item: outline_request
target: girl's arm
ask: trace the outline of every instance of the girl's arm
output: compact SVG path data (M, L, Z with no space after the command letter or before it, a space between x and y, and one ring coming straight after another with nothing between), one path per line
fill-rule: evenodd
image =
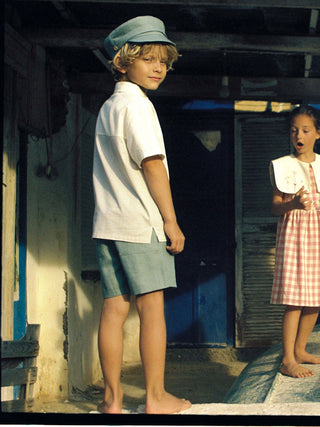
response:
M170 242L167 247L167 250L174 255L180 253L184 248L185 237L177 223L175 212L173 204L170 186L167 171L160 156L153 156L147 158L142 161L142 167L147 184L153 198L159 209L164 221L164 230Z
M290 211L295 209L310 210L312 206L312 201L307 197L308 193L303 186L298 192L297 192L292 200L287 202L283 202L283 193L279 191L275 186L273 191L272 206L272 212L274 215L281 216Z

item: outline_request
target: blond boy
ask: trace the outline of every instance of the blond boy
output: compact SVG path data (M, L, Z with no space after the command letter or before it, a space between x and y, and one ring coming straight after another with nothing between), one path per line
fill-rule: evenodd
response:
M121 413L123 393L120 382L120 377L123 353L123 327L129 311L131 294L136 296L136 305L140 320L140 352L145 376L146 392L145 412L153 414L168 414L182 411L192 406L189 401L175 397L165 390L164 379L166 344L166 329L164 311L163 289L176 286L173 256L183 251L185 238L177 222L171 194L165 148L161 130L156 113L146 94L148 90L156 90L164 80L168 71L178 56L174 43L167 38L163 22L151 16L140 16L124 23L114 30L105 40L105 47L112 60L112 68L117 82L114 93L103 105L97 118L94 155L93 178L95 198L95 209L93 227L93 235L97 243L97 253L104 298L99 330L99 355L105 383L104 401L98 406L98 411L106 413Z

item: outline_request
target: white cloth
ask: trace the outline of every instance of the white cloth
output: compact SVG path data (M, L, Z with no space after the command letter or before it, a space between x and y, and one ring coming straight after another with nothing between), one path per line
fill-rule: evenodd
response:
M152 230L154 230L159 241L165 241L166 237L163 228L163 220L147 186L141 166L143 159L151 156L160 155L168 172L165 148L161 129L157 115L151 102L139 86L130 82L118 82L115 87L114 93L102 106L98 116L96 125L93 170L93 181L95 201L95 209L93 223L93 238L97 238L142 243L147 243L151 241Z
M297 159L294 154L291 154L271 161L270 166L270 176L272 184L276 186L280 192L288 194L296 194L303 186L310 191L311 187L309 168L310 164L313 170L318 191L320 191L320 154L315 154L316 158L314 162L310 163L303 162Z

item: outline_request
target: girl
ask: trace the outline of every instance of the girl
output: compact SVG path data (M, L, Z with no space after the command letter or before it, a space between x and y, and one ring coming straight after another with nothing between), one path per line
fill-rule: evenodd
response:
M291 112L290 129L291 142L294 148L294 153L272 161L270 167L270 174L273 187L272 212L279 217L276 246L276 261L271 300L271 304L285 304L286 308L283 316L282 333L283 357L280 370L282 374L298 378L311 376L315 372L300 364L320 364L320 358L306 352L306 344L317 320L320 306L320 156L314 152L315 141L320 137L320 120L319 113L315 108L308 106L300 106Z

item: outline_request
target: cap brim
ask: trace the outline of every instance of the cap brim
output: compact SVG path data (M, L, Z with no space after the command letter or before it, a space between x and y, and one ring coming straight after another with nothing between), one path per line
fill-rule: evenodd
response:
M152 31L133 36L128 42L137 43L161 43L170 44L175 46L175 43L169 40L166 36L166 35L160 32L157 31L151 32Z

